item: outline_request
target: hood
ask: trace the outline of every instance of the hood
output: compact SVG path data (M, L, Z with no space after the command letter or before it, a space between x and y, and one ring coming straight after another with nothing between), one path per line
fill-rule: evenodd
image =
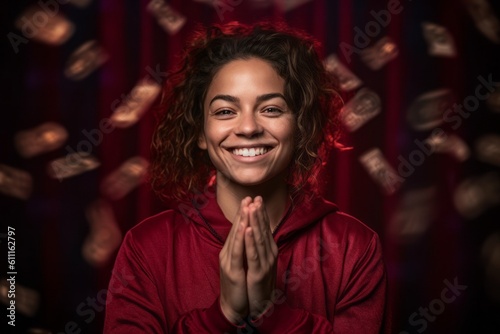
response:
M279 246L296 233L298 233L321 220L326 215L338 211L338 207L333 203L329 202L318 196L311 196L308 200L292 201L285 212L282 219L273 234L276 242ZM219 206L213 192L208 196L200 196L192 201L192 205L188 207L184 205L185 210L180 210L182 214L198 225L202 228L208 229L218 243L224 244L232 226L231 222L227 220Z

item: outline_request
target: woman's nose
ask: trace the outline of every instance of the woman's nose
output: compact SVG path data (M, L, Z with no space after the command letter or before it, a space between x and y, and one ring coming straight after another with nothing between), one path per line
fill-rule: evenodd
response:
M237 134L249 137L255 136L257 134L262 132L262 128L258 120L258 116L255 112L251 111L245 111L240 113L239 118L238 126L236 130Z

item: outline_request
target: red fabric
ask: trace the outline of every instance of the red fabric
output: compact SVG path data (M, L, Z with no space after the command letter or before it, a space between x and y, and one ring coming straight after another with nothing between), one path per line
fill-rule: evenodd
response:
M253 333L379 333L383 324L386 301L386 276L378 235L361 222L346 214L339 212L334 204L316 197L307 204L303 201L290 206L274 236L279 248L276 286L274 302L267 312L253 322ZM218 256L232 225L224 216L213 196L197 202L198 209L182 204L175 210L168 210L145 220L127 233L116 260L114 272L119 275L131 278L119 289L115 287L109 291L104 333L250 333L229 322L224 316L219 305L219 271Z

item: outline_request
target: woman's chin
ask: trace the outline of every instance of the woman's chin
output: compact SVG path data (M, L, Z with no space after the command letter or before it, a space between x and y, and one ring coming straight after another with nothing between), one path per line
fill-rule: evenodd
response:
M279 175L261 175L263 176L255 175L235 175L227 176L223 174L221 178L220 172L217 178L217 182L222 185L226 184L230 184L241 187L249 187L249 188L266 186L275 187L277 186L277 182L280 183L279 181L285 182L285 179Z

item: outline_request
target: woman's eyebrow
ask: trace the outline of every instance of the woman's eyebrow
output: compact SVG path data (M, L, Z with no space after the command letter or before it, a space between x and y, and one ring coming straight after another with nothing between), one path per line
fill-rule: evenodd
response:
M256 98L256 102L259 103L275 98L281 98L286 101L284 95L276 92L277 93L271 93L260 95Z
M240 99L234 96L225 94L218 94L212 98L209 104L209 107L215 100L219 100L218 99L233 103L236 103L240 101ZM285 101L285 98L283 94L279 93L275 92L277 93L270 93L257 96L256 101L256 103L260 103L274 98L281 98Z
M239 98L229 95L221 94L217 94L219 95L214 96L211 101L210 100L209 107L215 100L220 99L229 102L235 103L240 101Z

